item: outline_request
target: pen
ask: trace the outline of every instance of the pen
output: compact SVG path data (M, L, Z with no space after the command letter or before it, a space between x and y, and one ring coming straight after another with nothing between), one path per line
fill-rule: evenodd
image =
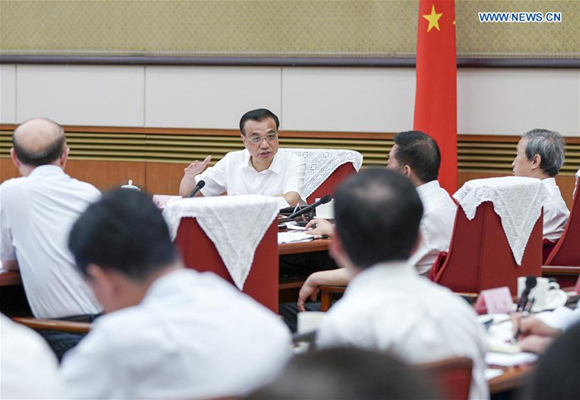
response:
M522 318L523 318L527 317L530 313L533 307L535 301L535 297L529 302L529 306L527 310L526 309L525 305L524 305L522 313ZM521 329L521 325L520 320L522 319L518 319L517 322L517 328L516 332L514 336L514 341L517 341L519 337L523 333Z

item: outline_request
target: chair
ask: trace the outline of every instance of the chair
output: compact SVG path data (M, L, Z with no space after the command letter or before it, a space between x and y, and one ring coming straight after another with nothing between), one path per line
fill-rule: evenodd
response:
M338 185L352 174L356 173L357 171L352 163L346 163L341 165L311 194L305 199L306 203L310 204L314 202L317 198L321 198L326 195L329 194L333 195L335 189Z
M434 362L422 364L417 366L418 370L432 382L444 399L455 399L468 400L472 377L473 361L469 358L463 357L457 357Z
M332 195L337 185L350 175L357 172L360 168L362 164L363 158L361 154L355 151L349 150L327 149L303 149L285 148L280 151L293 153L305 159L306 165L303 190L302 195L305 201L310 204L314 202L316 198L321 198L328 194Z
M278 309L278 298L279 262L277 238L278 229L276 219L270 226L256 249L250 273L245 283L242 291L276 313ZM214 244L207 236L195 218L183 218L180 223L175 241L177 247L187 268L191 268L201 272L213 272L233 285L235 284Z
M580 251L579 247L580 243L580 195L579 190L576 190L573 201L572 208L566 227L561 237L547 258L544 264L546 265L559 266L580 266ZM580 176L576 180L576 188L580 187Z
M53 320L19 317L15 317L12 321L28 327L34 330L39 330L60 331L81 334L86 334L90 331L92 324L90 323L66 321L62 320Z
M517 277L530 275L541 276L542 244L542 218L538 218L529 237L521 265L517 265L503 230L500 217L495 213L492 202L487 201L480 205L473 220L468 220L462 208L458 207L453 233L448 255L441 254L433 266L430 277L433 281L449 288L455 292L473 292L478 293L482 290L504 286L508 286L513 296L517 293Z

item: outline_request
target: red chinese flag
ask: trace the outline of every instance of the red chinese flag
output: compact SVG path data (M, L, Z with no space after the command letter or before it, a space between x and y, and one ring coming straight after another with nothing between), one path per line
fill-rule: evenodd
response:
M419 13L416 60L416 90L414 124L414 129L422 131L426 133L436 140L441 150L442 159L439 175L439 180L442 186L452 194L457 188L457 135L456 46L455 13L454 0L419 0Z

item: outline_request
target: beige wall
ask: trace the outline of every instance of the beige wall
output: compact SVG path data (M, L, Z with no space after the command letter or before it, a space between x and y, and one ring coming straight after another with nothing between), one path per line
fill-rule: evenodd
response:
M210 129L236 129L239 118L244 111L258 107L267 107L281 116L283 129L313 131L395 132L411 128L414 108L415 73L413 68L330 68L280 67L184 67L21 65L0 65L0 123L17 123L36 116L46 116L66 125L205 128ZM459 134L517 135L536 126L554 129L569 137L580 137L580 71L571 69L458 69L458 120Z

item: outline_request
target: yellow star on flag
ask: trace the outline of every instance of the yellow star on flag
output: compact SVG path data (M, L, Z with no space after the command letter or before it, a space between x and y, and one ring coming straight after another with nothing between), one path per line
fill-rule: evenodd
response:
M429 23L427 31L428 33L434 26L439 32L440 30L438 20L442 17L442 13L438 14L436 13L434 5L432 5L431 14L425 15L422 17L429 21Z

